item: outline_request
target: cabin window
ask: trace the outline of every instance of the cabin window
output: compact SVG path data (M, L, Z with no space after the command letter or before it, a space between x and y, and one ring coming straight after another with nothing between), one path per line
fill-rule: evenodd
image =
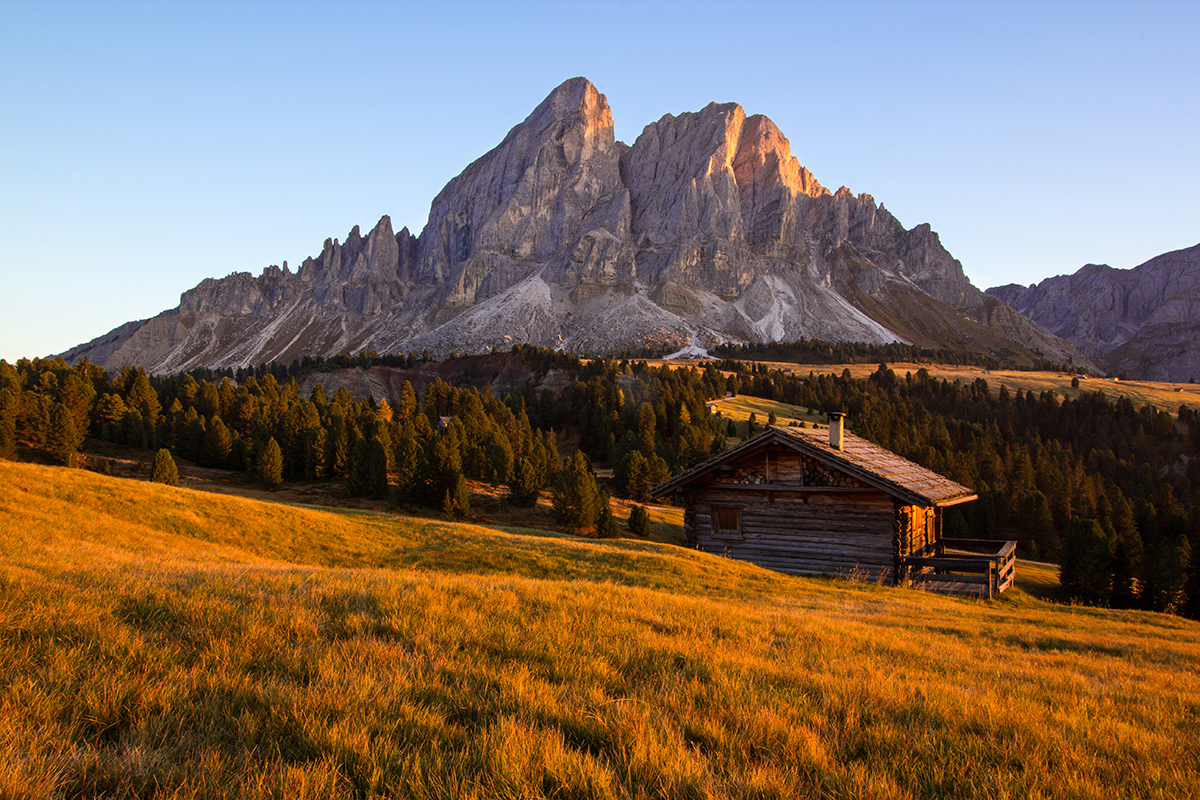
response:
M741 537L741 509L734 507L713 507L712 510L714 535Z

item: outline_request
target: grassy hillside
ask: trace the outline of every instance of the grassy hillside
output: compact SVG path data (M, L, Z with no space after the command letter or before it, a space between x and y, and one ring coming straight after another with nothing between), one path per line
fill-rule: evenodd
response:
M1073 373L1038 372L1009 370L986 370L980 367L934 364L890 363L889 367L902 379L906 372L915 373L924 368L935 378L968 383L980 378L988 382L993 392L998 392L1002 383L1012 391L1018 390L1039 392L1053 390L1061 397L1073 398L1088 392L1102 391L1111 398L1127 397L1136 405L1149 404L1162 410L1177 413L1181 403L1194 407L1200 404L1200 384L1141 381L1113 381L1095 377L1082 379L1078 388L1072 386ZM878 369L878 363L809 365L781 362L761 362L771 369L779 369L787 373L805 376L812 372L819 374L839 374L848 369L854 378L865 378ZM705 361L687 361L656 362L703 368Z
M670 546L631 541L595 542L546 534L277 505L0 461L0 797L313 797L1193 797L1199 795L1200 625L1175 617L1050 605L1018 590L993 604L859 584L793 578Z

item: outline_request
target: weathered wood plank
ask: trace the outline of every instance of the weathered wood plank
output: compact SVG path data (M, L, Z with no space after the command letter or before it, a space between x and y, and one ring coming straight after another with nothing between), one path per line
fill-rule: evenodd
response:
M991 573L979 575L954 573L952 574L945 574L929 575L914 573L911 577L914 582L945 581L984 585L988 585L991 581Z
M770 502L776 503L787 502L798 508L810 508L822 506L841 506L875 510L891 513L892 505L885 495L874 491L848 495L844 493L836 493L812 491L775 490L768 486L753 489L728 491L715 489L710 491L698 492L687 497L688 503L695 505L705 505L737 503L766 506Z
M992 561L986 558L974 559L967 557L905 557L902 562L911 567L928 567L956 572L985 572L992 569Z
M866 563L881 565L891 567L891 560L886 553L814 553L802 558L784 551L769 549L760 549L737 547L726 547L724 548L704 548L724 553L736 553L748 557L766 560L778 560L796 563L834 563L843 564Z
M887 497L877 489L867 487L811 486L806 485L780 482L774 482L759 484L745 484L715 482L699 485L698 490L716 491L736 487L738 492L769 492L807 494L876 495Z
M798 562L834 561L839 562L861 562L886 565L890 567L892 563L890 553L886 551L868 551L836 552L828 551L807 553L803 556L798 556L787 551L771 548L752 548L731 545L724 547L711 549L723 552L734 552L765 559L781 559Z
M772 531L744 528L740 534L733 532L726 532L706 527L696 531L695 538L700 539L714 537L726 540L772 543L785 547L795 547L805 544L821 544L833 547L852 547L856 546L879 547L893 551L894 543L890 537L873 533L841 532L818 528L813 530L780 530Z
M746 553L778 553L786 557L799 560L825 558L844 559L866 558L887 560L889 565L892 558L892 547L815 547L805 548L803 552L797 548L768 545L755 545L749 542L721 542L717 540L710 540L716 545Z

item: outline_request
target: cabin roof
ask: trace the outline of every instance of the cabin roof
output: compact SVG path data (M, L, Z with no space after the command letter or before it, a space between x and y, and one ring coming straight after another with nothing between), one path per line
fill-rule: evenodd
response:
M909 505L927 506L948 506L976 499L977 495L970 489L867 440L845 431L843 435L843 450L831 446L826 431L776 426L769 426L763 433L653 488L650 493L654 497L664 496L706 476L721 466L774 444L788 447L853 477Z

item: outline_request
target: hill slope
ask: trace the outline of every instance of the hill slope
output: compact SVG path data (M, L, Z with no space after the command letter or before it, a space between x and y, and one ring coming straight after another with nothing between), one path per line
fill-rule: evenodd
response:
M356 225L343 242L330 239L296 271L272 266L256 278L244 271L205 281L182 295L179 306L142 323L129 323L65 354L71 362L85 357L111 371L129 363L163 374L201 367L243 366L372 349L381 353L482 351L524 342L591 355L652 348L671 350L734 341L794 340L802 337L880 343L900 341L990 355L1010 363L1031 364L1037 351L1050 361L1087 360L1072 347L1018 316L990 308L927 223L907 229L870 195L828 190L792 155L789 142L770 120L730 102L663 118L647 126L631 147L614 139L612 114L605 97L584 77L561 84L495 148L472 163L433 199L425 228L417 238L406 229L396 233L386 215L364 237Z
M694 797L1195 796L1200 789L1196 739L1200 625L1179 618L1048 605L1019 593L992 604L868 586L790 577L668 546L508 534L475 527L279 506L0 461L0 791L1 796L149 795L269 797Z

